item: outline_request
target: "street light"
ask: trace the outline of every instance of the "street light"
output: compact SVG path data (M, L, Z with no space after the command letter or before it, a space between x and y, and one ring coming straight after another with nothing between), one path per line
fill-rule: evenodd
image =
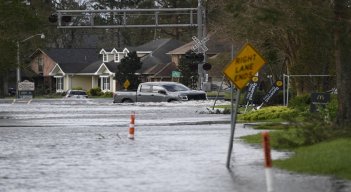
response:
M42 40L43 39L45 38L45 35L42 33L39 34L36 34L29 37L21 41L17 41L17 85L16 94L16 98L19 98L19 95L18 86L21 81L20 63L20 43L22 43L36 36L40 36Z

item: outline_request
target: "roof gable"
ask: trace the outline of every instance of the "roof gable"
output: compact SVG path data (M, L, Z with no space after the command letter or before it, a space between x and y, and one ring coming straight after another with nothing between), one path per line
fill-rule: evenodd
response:
M58 74L65 75L64 71L62 70L58 64L57 63L51 71L50 71L49 75L57 75Z
M95 73L96 74L111 74L114 73L110 71L107 66L106 66L103 62Z
M156 65L160 64L165 65L171 62L171 58L170 55L167 55L168 52L184 44L183 42L173 39L157 39L159 40L154 40L147 43L138 47L137 48L138 51L151 51L151 53L144 57L143 56L142 63L143 63L142 67L140 71L142 73L155 65Z
M63 72L68 73L77 73L88 66L90 64L98 60L99 60L98 54L96 50L97 49L89 49L91 48L81 49L77 48L77 49L51 48L53 49L48 49L46 52L49 57L58 64L63 71Z

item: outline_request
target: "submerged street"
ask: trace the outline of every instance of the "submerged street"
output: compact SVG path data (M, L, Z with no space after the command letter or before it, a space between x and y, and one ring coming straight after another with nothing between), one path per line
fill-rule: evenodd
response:
M209 114L207 108L211 108L213 101L170 103L113 104L111 100L95 100L91 99L75 100L58 100L48 100L34 101L29 104L23 103L0 103L0 191L92 191L122 191L177 192L181 191L206 192L253 192L266 190L262 148L258 146L253 146L243 143L238 137L259 132L241 124L236 125L234 148L231 165L233 169L229 170L225 166L227 156L230 132L230 115ZM274 191L289 192L342 192L351 191L351 183L329 177L302 175L273 168L274 174ZM136 113L135 126L135 140L128 139L128 131L131 111ZM273 159L288 157L289 153L273 151L272 155Z

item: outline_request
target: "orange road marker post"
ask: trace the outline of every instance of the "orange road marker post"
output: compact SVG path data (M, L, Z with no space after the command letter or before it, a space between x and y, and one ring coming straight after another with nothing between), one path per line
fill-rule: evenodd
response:
M133 111L131 112L130 121L129 131L128 138L130 139L134 139L135 125L135 112Z
M262 133L262 137L263 141L262 141L264 153L265 170L266 182L267 192L273 192L273 179L272 162L271 156L270 143L269 132L266 132L266 131Z

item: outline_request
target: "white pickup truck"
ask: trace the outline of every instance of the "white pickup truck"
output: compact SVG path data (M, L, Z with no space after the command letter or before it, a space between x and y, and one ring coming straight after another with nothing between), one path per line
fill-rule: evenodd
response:
M147 82L139 84L137 91L118 91L113 93L113 103L121 103L144 102L167 102L177 101L200 100L206 100L207 98L206 92L202 91L192 90L184 85L179 83L173 82Z

